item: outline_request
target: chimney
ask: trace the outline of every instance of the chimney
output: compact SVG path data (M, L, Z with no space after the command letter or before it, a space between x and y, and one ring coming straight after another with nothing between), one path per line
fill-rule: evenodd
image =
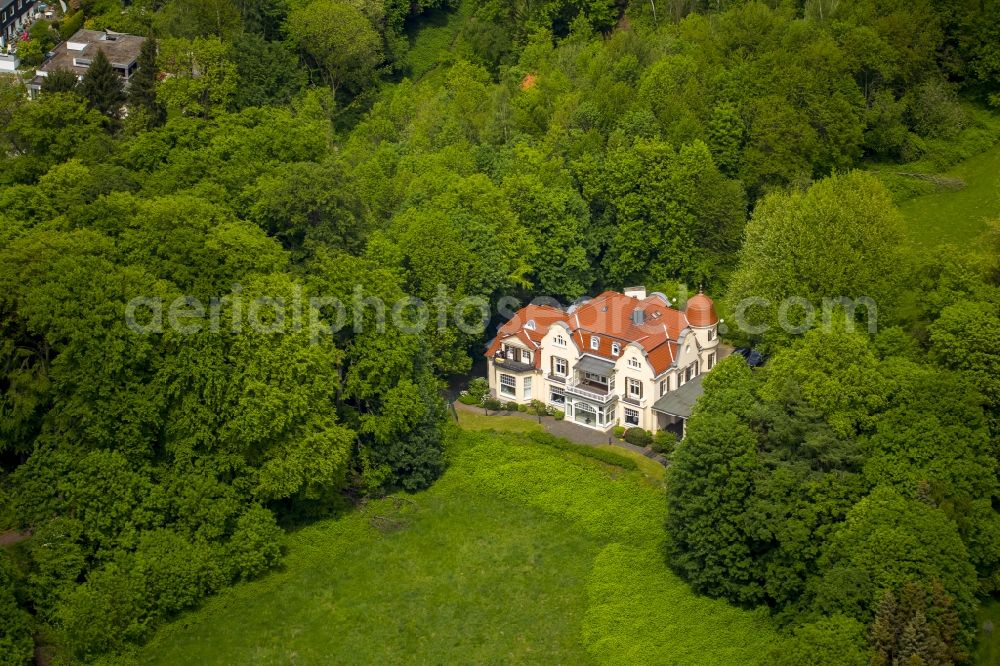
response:
M624 295L638 300L642 300L646 298L646 290L645 286L637 286L635 287L629 287L624 289Z

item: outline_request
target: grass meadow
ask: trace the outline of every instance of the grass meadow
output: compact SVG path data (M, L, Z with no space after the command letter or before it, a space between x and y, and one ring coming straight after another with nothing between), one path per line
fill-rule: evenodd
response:
M660 485L639 471L627 471L569 451L542 445L521 434L466 431L451 450L451 467L432 490L375 501L344 517L318 522L289 535L283 570L228 590L162 628L134 658L143 664L402 663L572 663L745 664L766 663L768 651L782 642L765 613L740 610L719 601L699 597L665 567L661 554L664 502Z
M900 203L900 209L907 221L911 240L919 246L930 247L947 244L966 245L972 244L986 229L986 221L1000 219L1000 143L986 152L967 159L946 172L945 176L963 181L965 186L957 190L944 189L908 199Z

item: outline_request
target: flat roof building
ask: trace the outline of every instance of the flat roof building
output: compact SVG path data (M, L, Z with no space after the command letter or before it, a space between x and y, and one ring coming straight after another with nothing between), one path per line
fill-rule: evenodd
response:
M137 69L137 59L146 38L129 34L81 29L69 39L59 44L36 72L36 76L27 85L33 99L40 90L42 82L49 72L61 69L72 71L77 75L78 79L82 79L98 51L103 51L115 70L127 85Z

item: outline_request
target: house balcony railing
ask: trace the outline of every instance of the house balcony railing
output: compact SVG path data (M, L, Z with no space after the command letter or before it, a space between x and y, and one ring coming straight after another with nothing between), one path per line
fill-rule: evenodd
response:
M636 406L642 406L643 401L641 399L637 399L626 395L627 396L622 396L621 400L626 403Z
M616 398L615 394L606 388L584 380L575 379L568 382L566 389L568 393L582 397L602 404L606 404L612 401Z
M552 373L547 374L547 379L552 382L563 384L565 384L567 380L567 377L563 375L559 375Z
M525 372L534 371L534 365L513 360L501 355L497 355L492 359L497 366L509 371L518 373Z

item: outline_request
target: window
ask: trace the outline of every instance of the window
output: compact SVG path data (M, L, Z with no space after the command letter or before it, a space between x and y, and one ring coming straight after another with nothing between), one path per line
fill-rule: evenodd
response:
M524 399L532 399L532 377L524 377Z
M499 376L500 382L500 393L505 395L512 396L516 396L516 379L512 375L502 374Z
M528 320L525 325L525 329L530 330L535 330L536 328L536 324L534 320Z
M561 334L557 334L554 340L554 345L561 347L566 347L566 340Z
M636 369L642 369L642 363L638 359L634 358L630 358L628 363L629 367Z
M602 384L607 384L609 379L605 376L592 373L588 372L585 372L585 376L586 380L592 382Z
M520 362L527 364L529 364L532 362L531 357L531 352L522 350L520 356L521 354Z
M660 396L665 395L670 389L670 381L669 377L660 382Z
M590 348L593 350L598 350L600 346L600 341L599 337L595 336L591 336L590 341Z
M552 369L554 375L565 376L568 374L568 363L566 359L556 357L552 357Z
M691 351L691 347L690 343L687 343L685 346L685 352L687 353Z
M611 352L613 356L619 356L621 352L621 347L619 343L615 342L612 345Z
M638 400L642 400L643 389L641 381L631 378L627 378L627 393L628 397Z
M628 408L624 408L624 420L626 425L633 426L639 426L639 412L636 410Z
M550 395L550 403L558 405L565 405L566 399L564 394L554 391L552 391Z
M710 329L708 332L708 340L711 341L715 340L716 336L716 332L715 329Z
M708 370L712 370L715 364L716 360L716 354L717 353L713 352L708 356L707 367Z
M578 423L589 426L593 425L597 419L597 413L594 407L591 406L586 403L575 403L575 411L574 420Z

